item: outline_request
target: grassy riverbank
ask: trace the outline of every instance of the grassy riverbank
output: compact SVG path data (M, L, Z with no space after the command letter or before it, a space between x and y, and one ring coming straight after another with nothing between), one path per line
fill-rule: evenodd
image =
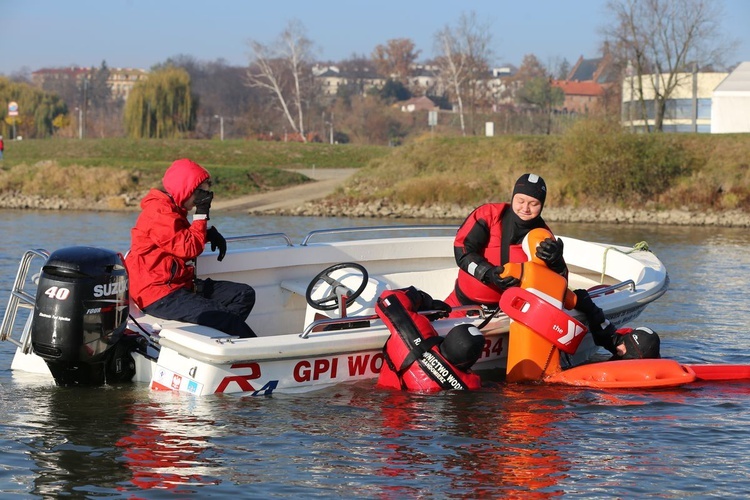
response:
M45 198L55 197L66 200L86 199L97 202L96 208L102 208L100 202L109 200L110 208L117 208L122 202L118 198L136 198L151 187L158 186L165 169L175 159L186 157L193 159L210 170L214 178L214 189L220 197L239 196L283 188L310 181L304 176L285 169L324 168L361 168L373 159L389 153L386 147L246 141L153 140L109 139L53 139L26 141L6 141L5 157L0 168L0 193Z
M375 201L416 206L446 205L475 206L487 201L505 201L509 199L514 181L520 174L530 171L542 175L548 183L548 205L560 207L608 207L659 210L667 209L700 210L741 210L750 212L750 135L666 134L632 135L597 122L582 122L565 135L524 137L516 136L457 138L428 138L394 150L390 155L374 159L328 201L335 204L369 203Z
M164 170L175 158L190 157L207 167L214 175L216 195L225 199L283 188L310 181L304 176L284 169L312 168L359 168L359 172L325 201L329 204L343 208L375 202L396 206L426 207L455 205L469 208L487 201L507 201L514 181L522 172L537 172L548 181L548 207L594 209L601 207L625 209L709 211L739 210L750 213L750 135L666 134L635 135L622 132L619 127L591 120L583 120L563 136L425 137L399 148L388 148L371 146L225 141L96 139L7 142L5 159L0 170L0 206L11 206L6 199L20 196L69 200L75 208L114 209L134 206L147 188L158 186ZM63 205L39 206L24 204L34 208L53 208Z

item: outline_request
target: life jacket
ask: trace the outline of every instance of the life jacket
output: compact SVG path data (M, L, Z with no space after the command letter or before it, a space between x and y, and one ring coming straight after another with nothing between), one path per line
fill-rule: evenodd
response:
M421 302L418 291L413 287L400 290L388 290L381 295L376 304L376 313L388 327L391 333L384 347L385 362L382 367L376 387L399 389L411 391L432 392L443 390L469 390L481 388L481 380L478 375L460 370L453 365L440 353L439 346L443 339L439 336L426 317L416 312Z
M512 209L509 203L488 203L477 208L467 218L458 230L454 243L454 251L457 257L467 252L467 247L481 247L481 256L494 266L498 266L505 263L501 259L502 251L503 230L510 230L503 227L503 218L506 211ZM454 291L455 299L446 301L452 306L470 304L482 304L492 308L496 307L502 295L501 291L482 282L464 269L459 269ZM508 245L508 262L526 262L528 258L520 243ZM483 226L487 232L475 230L476 226ZM482 235L482 239L477 239L478 235ZM548 228L541 220L543 227Z

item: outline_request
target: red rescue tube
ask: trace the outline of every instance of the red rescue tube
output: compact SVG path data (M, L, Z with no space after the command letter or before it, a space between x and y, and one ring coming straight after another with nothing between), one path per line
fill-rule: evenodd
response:
M571 354L575 353L579 344L587 332L587 328L580 322L561 309L525 289L518 287L514 287L505 291L500 300L500 307L510 318L525 325L564 352Z
M578 366L547 377L545 381L555 383L584 387L608 389L631 388L649 388L672 387L687 384L696 380L696 373L690 366L682 365L671 359L635 359L594 363Z

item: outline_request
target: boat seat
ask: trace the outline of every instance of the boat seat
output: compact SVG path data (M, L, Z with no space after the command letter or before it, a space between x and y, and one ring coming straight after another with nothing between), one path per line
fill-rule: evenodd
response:
M211 327L175 320L171 320L155 317L144 312L131 300L129 306L129 317L127 323L127 328L133 332L139 332L144 333L149 336L154 335L159 335L162 329L168 329L177 330L182 329L190 329L190 331L198 332L209 338L227 337L231 337L231 335Z
M284 280L279 283L281 288L290 292L295 293L305 298L307 287L310 281L298 280Z

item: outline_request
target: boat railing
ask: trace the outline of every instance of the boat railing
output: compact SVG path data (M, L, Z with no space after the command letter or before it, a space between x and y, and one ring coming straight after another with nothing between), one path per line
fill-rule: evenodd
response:
M277 233L267 233L263 234L247 235L228 237L226 239L227 242L241 242L258 240L278 238L283 239L287 247L288 246L293 246L293 244L290 237L284 233L279 232Z
M611 293L624 288L628 287L632 293L636 290L636 283L632 280L626 280L610 286L595 289L589 291L589 296L593 298L599 296Z
M451 225L394 225L388 226L352 227L314 230L308 233L303 239L299 246L307 246L314 239L326 235L341 235L354 234L363 235L385 232L396 233L402 233L408 231L412 235L417 232L434 231L451 231L454 236L457 226ZM234 236L226 237L226 242L244 242L277 239L281 239L286 246L294 246L291 237L281 231L276 233L270 233Z
M315 238L324 235L329 235L333 234L338 235L344 234L361 233L398 232L408 231L412 234L417 231L448 230L452 231L454 236L458 226L452 225L393 225L391 226L348 227L346 228L336 228L315 230L308 233L301 243L301 246L306 246Z
M369 326L369 321L374 321L379 319L379 315L356 316L348 316L337 318L327 318L314 321L309 324L299 336L302 339L308 338L309 334L315 331L330 333L333 331L339 331L345 329L350 329ZM486 310L480 305L468 305L455 307L451 310L456 311L463 312L469 316L469 313L476 314L476 317L472 316L472 319L486 319ZM429 310L427 311L419 311L420 314L427 316L443 313L443 311L435 310Z
M26 291L25 287L28 282L27 278L29 269L34 258L40 257L46 261L49 257L49 252L42 249L32 249L26 251L21 260L14 283L0 328L0 341L9 341L21 349L26 355L30 350L30 332L33 316L31 313L27 319L21 337L17 340L12 338L13 329L15 325L18 309L22 308L34 310L35 302L35 297Z

